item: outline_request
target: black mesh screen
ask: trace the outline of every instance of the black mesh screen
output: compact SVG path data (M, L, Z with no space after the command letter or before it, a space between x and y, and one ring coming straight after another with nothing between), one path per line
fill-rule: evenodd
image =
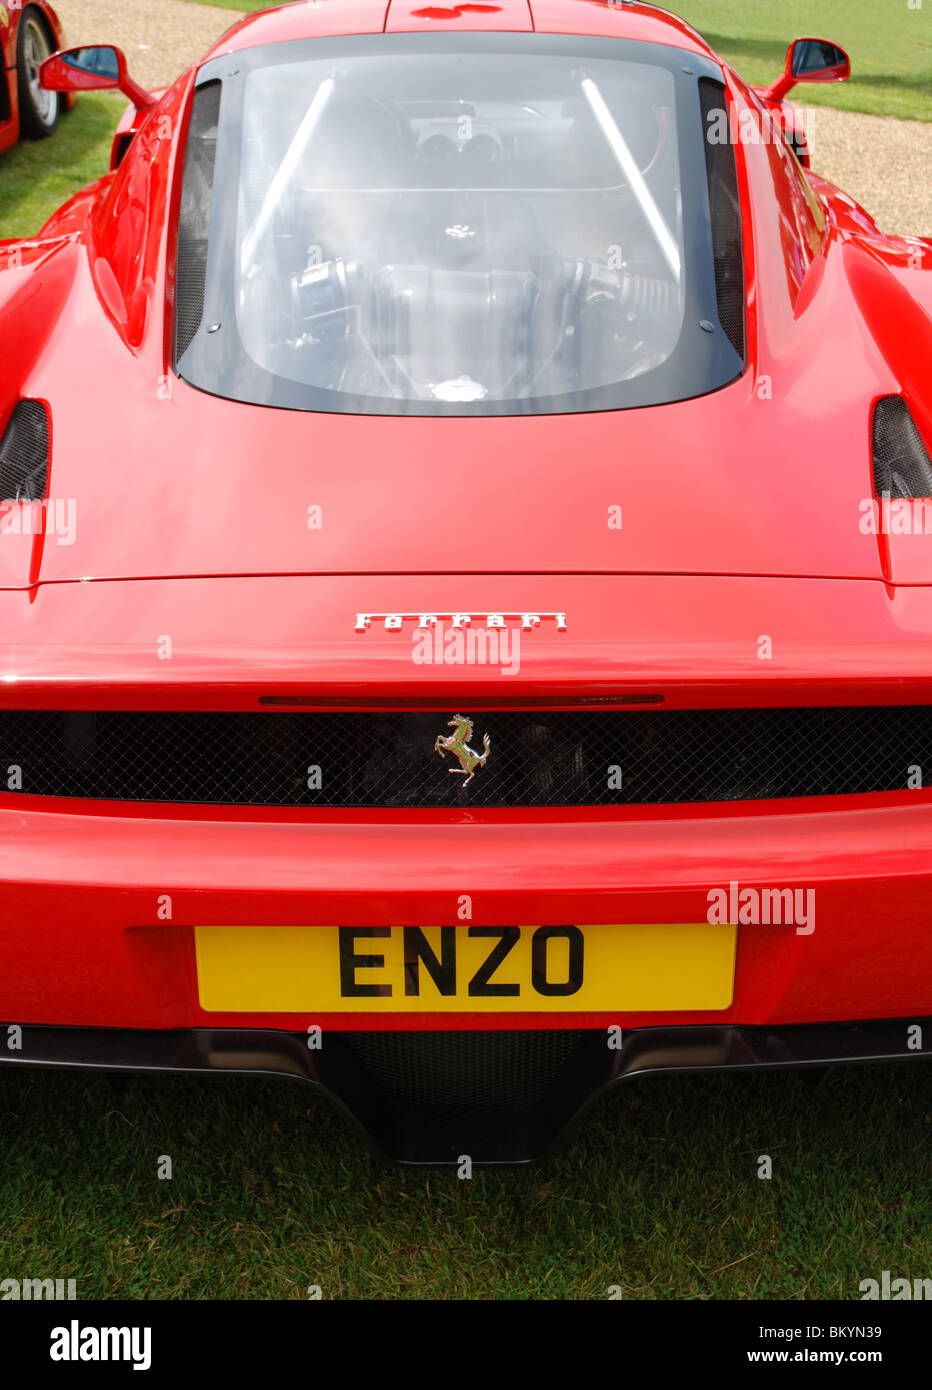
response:
M725 87L712 79L700 78L699 86L711 219L718 313L722 328L743 361L745 355L744 284L741 217L736 165L729 125Z
M208 242L221 89L221 82L211 82L195 91L187 144L180 209L175 294L175 358L176 364L190 345L201 324L204 304Z
M873 418L873 464L875 492L878 496L888 495L893 498L932 498L932 462L905 400L899 396L886 396L876 402Z
M584 1102L611 1078L615 1053L608 1051L604 1029L495 1030L329 1032L320 1065L329 1086L385 1152L405 1162L459 1163L466 1154L477 1162L522 1162L544 1153Z
M390 1105L433 1107L507 1107L537 1104L588 1036L583 1030L451 1031L439 1032L356 1032L340 1034L340 1039L354 1052L382 1099Z
M488 807L607 805L746 800L876 792L908 787L911 768L932 769L932 706L679 711L663 710L506 711L478 715L462 744L482 757L487 734L491 750L467 787L456 754L435 752L436 737L454 735L445 714L398 711L372 712L193 713L0 711L0 768L19 767L20 774L3 774L10 789L31 795L137 801L275 806L377 807Z
M0 501L36 501L44 498L47 487L49 458L49 428L45 407L37 401L21 399L16 406L0 441Z

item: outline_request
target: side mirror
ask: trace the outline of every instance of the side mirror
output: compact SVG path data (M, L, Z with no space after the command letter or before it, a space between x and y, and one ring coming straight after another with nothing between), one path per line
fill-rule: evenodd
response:
M156 99L129 76L125 57L121 50L113 46L93 46L60 51L44 61L39 67L39 84L43 89L58 92L80 92L119 89L138 109L154 105Z
M776 101L781 100L795 84L802 81L821 82L845 81L850 77L850 60L848 55L840 46L824 39L805 37L796 39L789 45L783 74L764 94L764 100Z

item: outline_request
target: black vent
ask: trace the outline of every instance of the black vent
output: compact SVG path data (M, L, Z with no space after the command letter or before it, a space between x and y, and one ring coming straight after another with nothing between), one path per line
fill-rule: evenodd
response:
M582 1030L534 1030L509 1032L455 1031L441 1032L353 1032L340 1035L356 1055L382 1099L390 1105L437 1108L510 1107L537 1104L588 1035Z
M194 98L186 152L180 209L175 294L175 358L176 366L192 342L201 324L204 306L208 243L221 89L220 82L211 82L197 89Z
M45 497L48 479L49 457L49 425L45 407L37 401L21 400L16 406L0 441L0 501L37 501Z
M878 497L888 496L892 498L932 498L932 461L904 399L899 396L888 396L877 400L873 417L873 464L875 492Z
M331 1032L320 1063L328 1085L386 1153L404 1162L458 1163L467 1154L476 1162L523 1162L546 1151L588 1098L611 1078L614 1054L607 1049L604 1030L552 1029L542 1030L391 1032Z
M718 316L723 330L743 362L745 356L745 292L743 266L741 218L736 165L724 86L712 79L700 78L699 87L710 208Z
M454 755L435 752L435 740L451 733L445 714L413 712L188 713L0 711L0 765L21 767L21 793L41 796L176 803L311 807L427 808L615 805L748 800L870 793L906 789L911 766L932 766L932 706L718 710L663 710L505 711L478 715L464 742L481 755L487 733L491 751L467 787Z

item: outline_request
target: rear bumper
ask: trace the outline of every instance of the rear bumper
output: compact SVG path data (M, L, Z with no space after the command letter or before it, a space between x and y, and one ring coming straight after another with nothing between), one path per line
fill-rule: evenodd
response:
M604 1032L594 1029L561 1036L543 1088L514 1089L514 1079L541 1041L540 1034L492 1033L471 1035L482 1046L466 1063L472 1072L484 1067L484 1076L469 1096L452 1101L433 1092L431 1078L444 1070L443 1048L450 1034L395 1035L404 1045L393 1050L386 1065L373 1065L371 1049L359 1051L357 1034L327 1035L320 1051L309 1051L305 1036L276 1030L200 1029L159 1031L34 1027L23 1030L21 1051L0 1053L0 1063L125 1071L264 1075L304 1080L329 1097L370 1147L385 1158L407 1164L456 1165L467 1155L474 1163L529 1163L556 1149L592 1100L626 1080L649 1074L928 1059L929 1053L909 1048L910 1029L919 1023L924 1037L932 1038L931 1018L775 1028L731 1027L640 1028L624 1035L619 1048L610 1049ZM508 1106L502 1106L502 1087L510 1089Z
M0 809L0 1020L8 1023L141 1029L262 1028L304 1032L310 1023L332 1030L645 1027L705 1024L765 1027L856 1019L920 1017L932 1013L932 808L927 791L792 802L567 811L379 812L258 812L247 809L132 806L51 812L24 796ZM805 926L739 924L733 1003L721 1012L483 1014L326 1014L313 1007L302 1013L208 1013L199 1003L193 930L196 925L359 926L438 925L462 922L461 899L469 897L472 925L705 922L712 892L731 885L812 891L815 918Z

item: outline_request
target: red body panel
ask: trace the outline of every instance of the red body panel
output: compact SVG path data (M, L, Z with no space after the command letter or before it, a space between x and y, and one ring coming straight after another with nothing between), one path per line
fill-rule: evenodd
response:
M427 24L440 25L449 30L528 31L533 30L529 0L497 0L493 3L484 3L480 0L475 3L420 3L416 0L391 0L385 26L386 32L416 32L424 29Z
M301 695L311 702L351 698L363 709L394 699L407 706L442 707L458 697L495 706L552 695L555 706L592 695L662 692L669 707L924 703L932 685L932 592L925 586L892 586L879 581L857 581L675 576L451 575L272 577L56 584L0 594L0 706L60 708L256 708L260 695ZM565 612L565 632L548 623L522 636L520 668L513 676L492 675L483 666L416 666L412 661L412 624L393 632L374 620L365 631L355 631L358 612L419 612ZM172 660L159 660L156 646L162 632L172 635ZM772 657L760 660L759 635L772 637Z
M0 540L0 704L9 708L255 709L263 694L448 711L661 692L666 708L928 703L932 685L932 536L864 534L858 520L872 489L870 411L878 396L902 393L926 441L932 443L932 244L882 237L865 211L821 178L808 179L780 139L738 146L747 308L748 368L732 385L697 400L640 410L535 418L368 418L261 409L196 392L172 373L170 346L179 163L195 73L188 72L144 116L119 168L67 205L0 275L0 323L18 342L17 372L0 378L0 424L22 395L51 405L51 496L78 502L73 542L22 534ZM197 1003L191 928L197 923L441 924L452 920L453 884L474 896L476 924L701 921L712 884L819 886L819 925L811 937L765 927L741 929L734 1005L713 1020L758 1024L905 1016L928 1011L932 989L932 820L927 790L804 801L563 811L321 812L67 803L0 794L0 1016L22 1022L174 1029L199 1025L405 1027L406 1017L206 1016ZM711 56L691 28L651 7L549 0L419 6L408 0L323 0L246 17L222 38L210 56L299 37L426 27L613 34ZM520 672L506 681L480 667L414 668L409 632L353 631L357 612L566 612L566 631L542 628L524 640ZM552 1015L417 1017L419 1027L559 1026ZM759 98L728 68L730 101L765 137L771 124ZM703 1022L703 1015L567 1018L573 1025ZM173 894L173 921L158 921L158 895ZM157 658L163 633L173 636L173 660ZM308 529L308 507L322 508L322 529ZM609 528L608 508L618 505L624 527ZM760 636L772 638L772 658L759 659Z
M636 1026L702 1022L784 1023L927 1014L932 953L928 924L932 877L932 823L928 793L905 805L880 797L755 806L752 813L694 808L658 813L472 813L467 816L329 814L301 824L286 815L167 813L166 808L63 813L17 808L0 810L0 873L7 882L0 943L6 968L0 982L0 1016L23 1023L149 1028L246 1025L303 1031L311 1022L326 1028ZM735 880L746 886L772 884L776 864L781 885L817 888L818 921L811 937L778 927L740 928L734 1004L716 1014L482 1014L278 1015L206 1013L198 1005L193 953L194 924L342 925L447 924L455 915L455 893L468 889L473 899L473 924L704 921L710 887ZM162 894L171 893L173 921L159 922Z

